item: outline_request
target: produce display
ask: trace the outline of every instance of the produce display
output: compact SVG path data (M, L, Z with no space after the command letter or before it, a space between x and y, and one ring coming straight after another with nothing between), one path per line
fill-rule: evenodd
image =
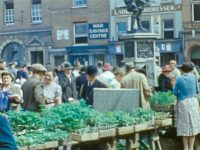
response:
M159 114L151 110L147 110L139 108L130 113L122 112L124 111L104 112L99 112L95 110L90 106L86 105L85 101L81 100L77 103L66 103L51 109L44 109L39 113L34 112L22 111L17 113L13 111L10 111L6 114L10 122L16 138L17 142L19 146L34 145L46 142L53 141L57 141L66 139L70 134L74 133L78 133L80 134L98 132L104 130L114 129L120 127L124 127L144 123L153 120L157 114L157 116L168 116L165 114Z
M171 94L173 93L169 91L167 92L156 92L151 96L150 101L151 108L156 111L172 111L174 108L174 106L177 100L175 95Z

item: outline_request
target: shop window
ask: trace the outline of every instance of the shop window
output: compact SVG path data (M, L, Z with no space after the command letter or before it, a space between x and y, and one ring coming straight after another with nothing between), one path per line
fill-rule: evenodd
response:
M174 37L174 23L173 19L165 19L167 20L163 20L163 24L164 28L163 31L164 29L164 39L173 39Z
M14 22L14 3L12 2L5 2L5 14L4 18L5 20L5 24L13 24Z
M199 15L200 8L200 4L193 4L193 21L200 21L200 13Z
M42 7L41 0L32 0L32 11L31 9L32 13L32 21L33 23L42 22Z
M118 22L117 25L117 32L118 34L122 33L126 33L127 31L127 26L126 22Z
M73 7L86 7L87 5L87 0L73 0Z
M146 29L146 30L150 30L150 21L141 21L141 23L142 27Z
M87 44L88 42L88 24L86 23L78 23L74 24L74 34L75 32L74 37L75 39L74 40L75 44Z

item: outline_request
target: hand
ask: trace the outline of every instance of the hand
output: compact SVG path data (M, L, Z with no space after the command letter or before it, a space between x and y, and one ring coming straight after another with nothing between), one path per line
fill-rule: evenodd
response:
M10 100L15 100L16 102L20 102L21 100L20 96L18 94L14 94L9 96L8 96Z
M54 100L55 105L58 105L62 103L61 99L57 98Z

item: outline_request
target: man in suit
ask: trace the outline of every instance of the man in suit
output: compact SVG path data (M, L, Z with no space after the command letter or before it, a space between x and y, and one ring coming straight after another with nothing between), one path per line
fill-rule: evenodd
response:
M96 77L98 73L97 67L92 65L90 66L88 66L86 72L87 76L87 80L88 81L84 82L81 93L81 97L85 100L87 101L85 102L89 105L93 105L93 89L96 88L106 88L106 86L97 80Z
M22 85L23 97L24 102L23 102L22 106L24 110L32 111L36 111L36 112L40 111L40 107L41 105L45 105L45 101L41 94L41 91L38 91L41 81L44 75L44 74L47 70L43 65L39 64L33 64L32 67L33 74L31 78L30 78Z
M0 149L3 150L18 150L17 145L13 136L12 132L10 128L10 126L7 120L4 116L0 115Z
M64 72L60 73L58 76L59 83L62 89L62 101L65 102L69 102L75 99L77 99L76 83L76 79L75 78L72 74L71 71L72 73L72 68L73 68L69 62L68 62L63 65L64 69Z

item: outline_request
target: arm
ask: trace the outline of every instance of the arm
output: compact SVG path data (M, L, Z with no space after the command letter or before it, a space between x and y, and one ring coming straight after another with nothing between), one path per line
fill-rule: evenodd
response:
M34 98L35 96L35 101L40 105L45 105L45 100L43 92L43 87L42 83L37 83L39 84L36 84L33 90Z
M142 74L142 81L144 92L146 98L149 98L151 95L151 89L149 85L146 77L144 77L146 76Z
M61 86L59 85L57 85L57 87L54 101L56 105L63 103L62 102L62 93Z
M7 119L0 115L0 149L4 150L8 149L6 150L16 150L18 149L15 141L11 130L10 127L9 123L8 123Z
M178 96L178 92L179 88L178 83L178 79L176 79L175 84L173 89L173 93L177 98Z

